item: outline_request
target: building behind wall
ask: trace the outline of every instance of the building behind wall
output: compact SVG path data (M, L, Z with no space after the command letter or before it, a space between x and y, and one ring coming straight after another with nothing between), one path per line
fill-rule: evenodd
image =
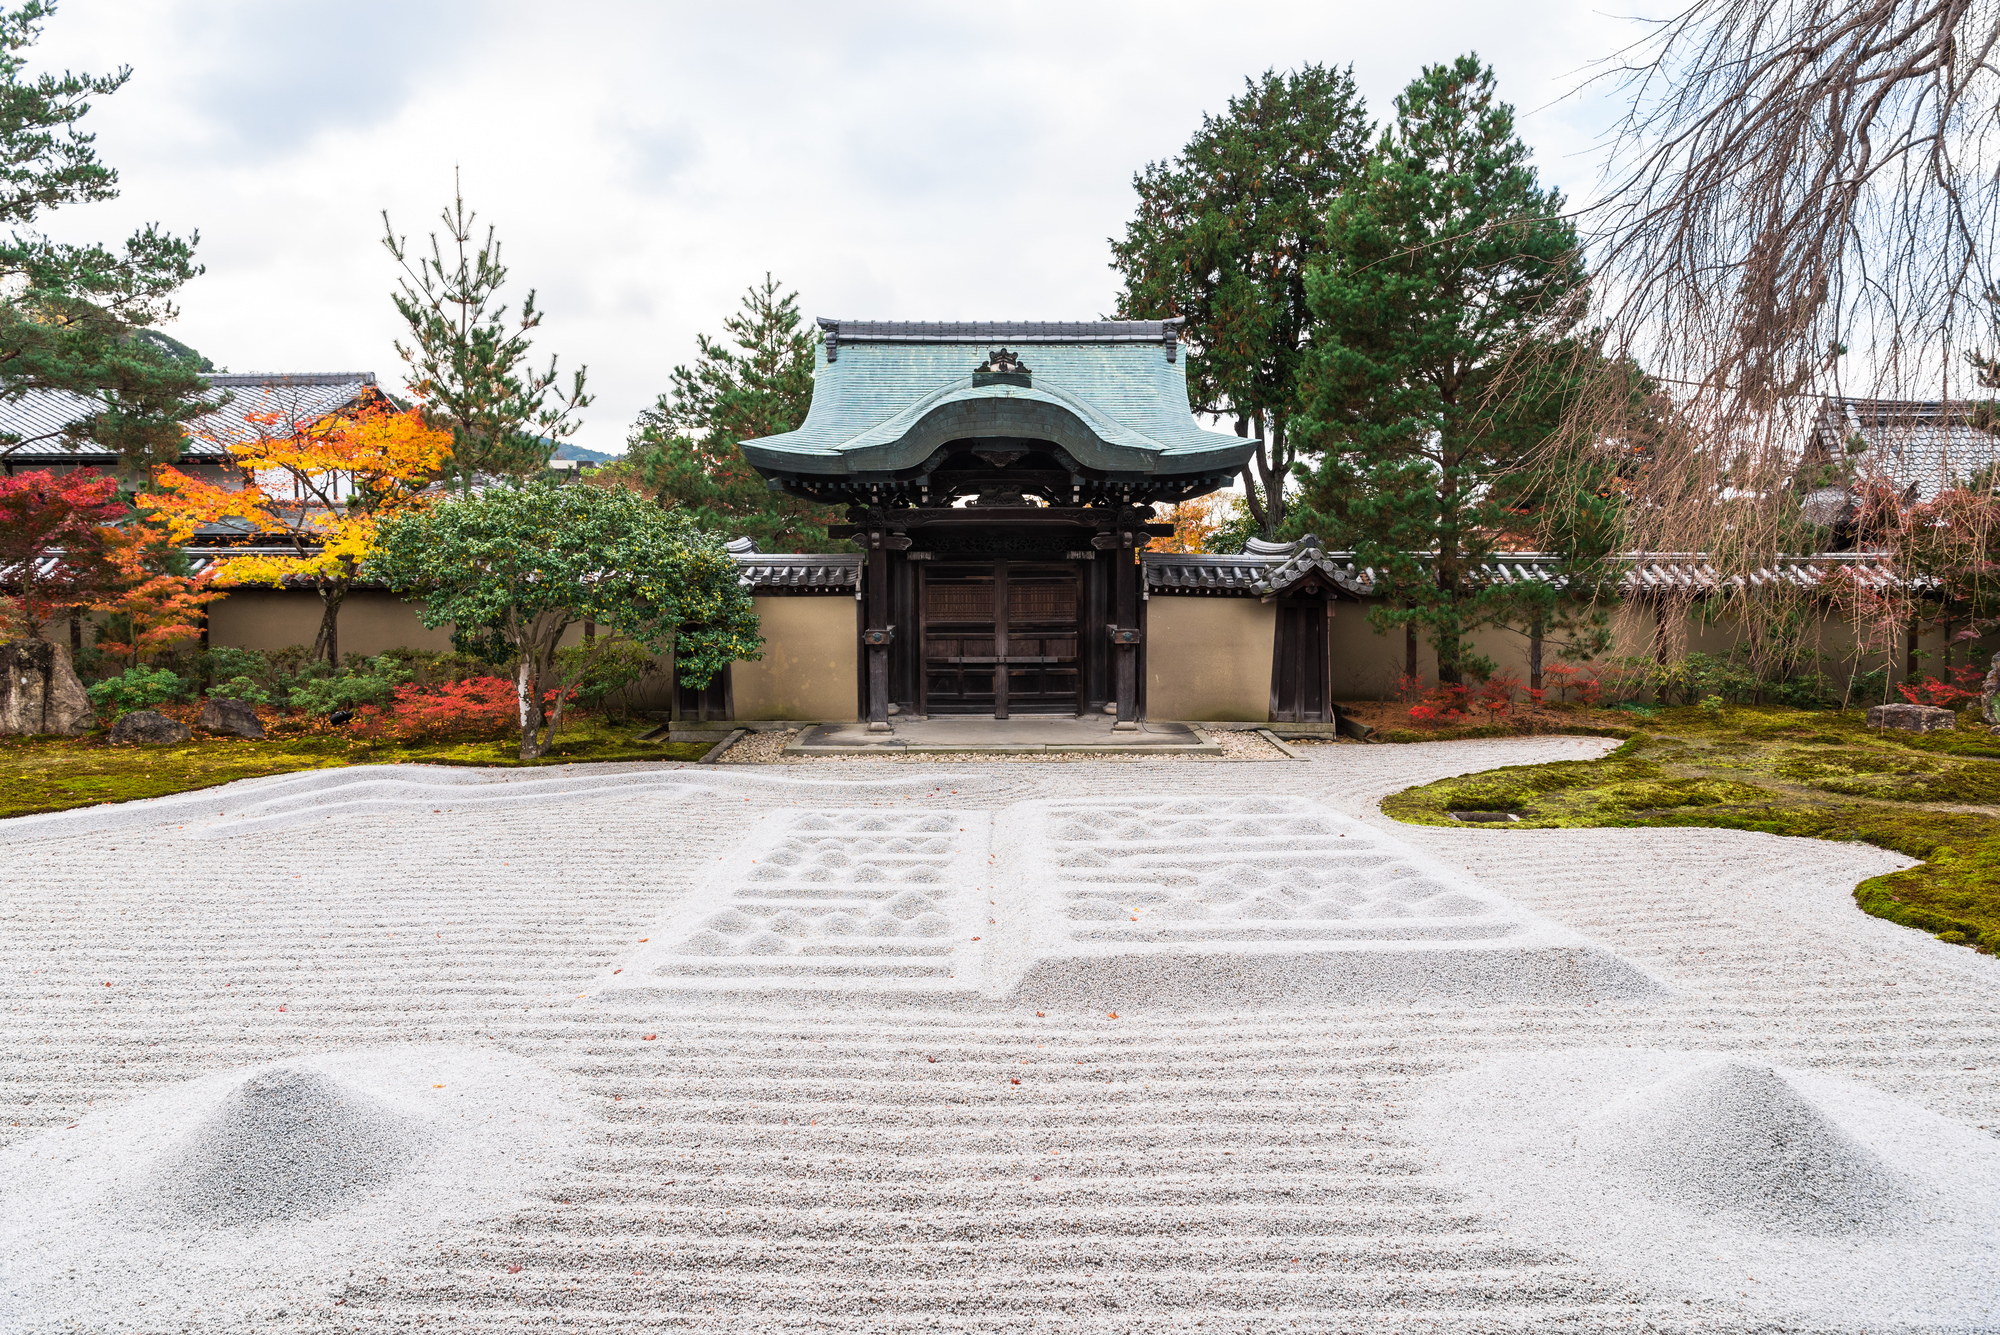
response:
M1191 412L1174 322L931 324L824 321L812 408L798 432L744 443L744 453L778 489L843 506L859 555L761 553L745 538L730 544L767 640L761 660L735 664L703 692L672 686L666 661L635 705L695 720L839 721L1042 713L1331 727L1338 701L1391 698L1408 661L1403 632L1379 633L1370 617L1381 592L1351 557L1316 544L1251 542L1238 554L1144 552L1151 537L1167 533L1151 506L1217 491L1235 480L1253 444L1202 428ZM233 475L223 444L253 410L306 420L378 393L370 373L215 377L234 400L198 423L181 466L227 486ZM1687 648L1727 656L1735 628L1693 618L1689 606L1726 585L1697 555L1630 562L1610 657L1654 657L1664 617L1684 617ZM309 589L240 588L211 608L209 643L266 650L313 641L320 603ZM343 650L447 649L450 629L425 629L415 607L380 588L351 592L340 617ZM5 458L8 469L117 465L106 450L69 450L63 428L88 405L30 398L1 424L31 441ZM1474 649L1525 681L1536 649L1527 627L1492 627L1474 636ZM1845 566L1874 570L1875 558L1850 553L1792 559L1754 578L1806 588ZM1496 558L1480 577L1504 582L1560 579L1554 560L1526 553ZM1853 629L1824 608L1810 637L1815 652L1855 662ZM240 551L244 535L212 532L190 549L198 564ZM1907 672L1907 644L1857 662ZM1426 642L1417 646L1418 675L1435 677L1435 656ZM1916 460L1917 445L1883 436L1879 448ZM1942 661L1943 635L1922 631L1930 664ZM1952 435L1953 468L1978 454Z

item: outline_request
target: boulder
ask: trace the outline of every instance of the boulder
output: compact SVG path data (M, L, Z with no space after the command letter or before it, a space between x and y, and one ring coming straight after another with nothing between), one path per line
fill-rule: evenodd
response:
M205 700L199 720L199 726L203 731L259 740L264 739L266 734L253 706L245 701L210 696Z
M1956 729L1956 714L1949 709L1913 704L1887 704L1868 708L1866 716L1867 726L1875 728L1890 728L1919 732Z
M2000 653L1996 653L1983 683L1981 705L1981 719L1991 727L2000 729Z
M152 710L138 710L122 715L109 730L109 740L114 743L166 744L188 742L191 738L191 731L188 726Z
M55 642L33 639L0 643L0 731L0 735L81 735L95 726L95 711L73 669L68 646Z

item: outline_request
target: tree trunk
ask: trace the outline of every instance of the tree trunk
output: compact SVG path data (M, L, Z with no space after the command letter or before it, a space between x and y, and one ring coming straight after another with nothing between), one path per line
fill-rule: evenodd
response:
M81 654L83 647L82 620L80 609L73 607L69 611L69 634L72 662Z
M1543 668L1544 628L1541 618L1537 616L1532 623L1529 648L1530 688L1538 691L1543 689L1544 677Z
M347 590L344 585L320 588L323 605L323 616L313 650L313 658L325 660L332 667L338 668L339 660L337 633L338 615Z
M520 718L520 743L519 758L524 761L536 759L540 757L539 739L541 716L539 680L535 654L528 652L522 654L517 670L517 694Z
M1281 416L1272 413L1268 442L1262 414L1257 417L1257 442L1256 457L1263 480L1264 535L1267 540L1278 542L1287 516L1287 506L1284 488L1289 470L1289 461L1286 456L1285 424Z
M1405 644L1406 676L1414 680L1418 677L1419 657L1419 646L1416 625L1414 621L1405 622Z

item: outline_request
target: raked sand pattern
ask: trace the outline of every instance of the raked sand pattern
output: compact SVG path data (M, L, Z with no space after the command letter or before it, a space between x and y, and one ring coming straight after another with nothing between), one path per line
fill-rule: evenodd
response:
M1999 1322L1984 1216L1952 1203L1951 1179L1985 1183L2000 1122L2000 978L1992 961L1858 914L1851 885L1903 860L1866 847L1707 831L1413 831L1378 816L1380 795L1448 773L1593 754L1602 742L1558 740L1332 749L1273 765L815 766L808 781L766 771L354 772L251 783L183 799L0 825L0 1227L12 1265L0 1287L0 1330L1792 1330L1993 1329ZM1242 995L1281 967L1242 971L1229 1004L1184 988L1130 989L1187 959L1293 955L1310 978L1368 953L1421 962L1539 940L1593 964L1513 991L1464 993L1436 974L1412 993ZM1734 1136L1750 1166L1720 1187L1676 1173L1692 1146ZM1390 860L1360 868L1305 844L1346 834ZM1283 819L1201 844L1174 820L1260 821ZM1909 1255L1928 1229L1942 1241L1928 1268L1860 1262ZM1832 1248L1845 1249L1855 1281L1816 1285ZM1118 986L1138 1000L1097 1010L1091 989ZM1793 1127L1791 1160L1755 1131Z

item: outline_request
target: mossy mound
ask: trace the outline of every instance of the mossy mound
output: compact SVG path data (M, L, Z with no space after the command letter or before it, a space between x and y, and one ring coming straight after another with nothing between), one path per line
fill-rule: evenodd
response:
M1648 826L1706 826L1869 843L1924 861L1922 866L1865 881L1855 889L1857 903L1871 914L1991 953L2000 951L2000 815L1952 808L2000 806L2000 751L1989 734L1899 734L1867 729L1860 716L1781 710L1728 710L1720 720L1696 709L1663 713L1653 726L1601 760L1503 768L1410 789L1384 800L1384 813L1411 823L1450 824L1452 811L1509 811L1520 819L1481 827L1496 830Z

